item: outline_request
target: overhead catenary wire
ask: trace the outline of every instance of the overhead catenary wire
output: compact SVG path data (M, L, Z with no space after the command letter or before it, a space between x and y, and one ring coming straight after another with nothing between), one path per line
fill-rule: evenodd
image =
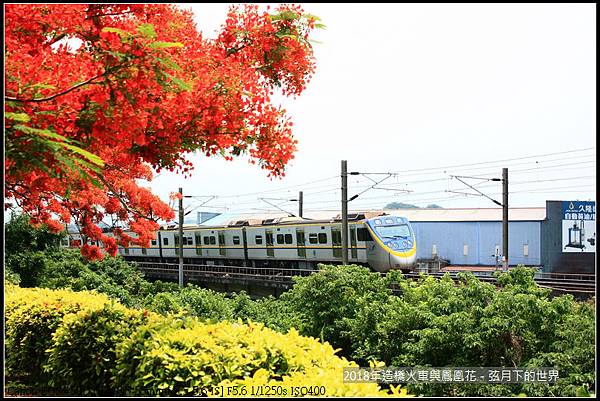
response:
M442 170L448 170L456 168L469 167L473 170L498 168L493 166L489 166L474 168L472 167L485 164L504 163L502 162L545 157L555 155L586 151L595 149L595 147L586 148L536 155L482 162L468 163L453 165L403 170L390 173L403 176L414 175L420 175L413 173L430 171L421 175L437 174L446 174L453 171L439 171ZM233 198L242 197L287 191L293 188L301 187L304 189L310 189L309 185L331 180L338 179L338 175L327 177L281 188L238 194L219 195L218 198ZM554 166L537 166L530 169L520 170L512 170L511 174L522 171L536 170L546 168L556 168L560 166L566 166L589 163L595 163L595 160L582 161ZM557 158L549 160L543 160L531 161L520 163L514 163L508 164L508 167L513 167L517 165L522 165L534 163L544 163L564 160L579 159L583 156L574 156L576 157ZM431 182L444 180L441 177L429 180L418 180L407 182L408 183ZM595 155L586 155L582 157L595 157ZM438 171L431 172L433 169Z
M451 168L480 165L484 164L503 163L510 161L529 159L539 157L544 157L554 155L572 153L577 152L581 152L595 149L595 147L588 147L590 148L585 148L544 154L505 159L472 163L461 164L457 165L443 166L426 168L418 169L411 169L392 172L399 174L411 172L425 171L447 169Z
M351 190L357 193L368 189L379 190L389 190L406 192L408 184L414 186L411 192L402 194L401 198L389 194L361 197L352 203L358 205L367 202L377 202L405 200L414 203L438 201L453 201L463 199L473 194L456 196L449 193L452 188L451 175L465 174L486 179L499 177L500 167L511 167L511 195L531 193L541 193L545 191L557 191L570 188L576 190L568 192L585 192L581 188L591 188L590 184L582 184L569 187L541 187L537 184L565 181L581 181L596 178L592 175L574 176L570 171L595 168L595 154L589 154L595 147L578 149L498 160L414 169L410 169L394 172L399 181L395 183L389 183L382 187L375 187L363 177L349 182ZM307 205L340 203L338 197L340 189L336 181L340 176L336 175L280 188L237 194L217 195L211 207L230 211L248 209L262 203L259 196L265 194L272 196L290 197L293 189L303 190L306 197L304 203ZM472 185L480 189L494 188L498 183L482 182ZM444 184L446 188L422 191L426 185L435 183ZM445 193L446 197L421 196ZM521 185L530 185L526 190L518 190ZM199 204L192 211L204 206ZM505 163L501 166L493 166L499 163ZM562 154L565 157L555 157ZM536 174L535 179L530 174Z

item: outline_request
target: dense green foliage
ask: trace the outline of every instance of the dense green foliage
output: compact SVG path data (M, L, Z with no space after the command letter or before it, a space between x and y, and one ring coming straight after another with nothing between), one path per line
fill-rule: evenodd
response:
M491 284L482 282L470 273L459 274L460 280L457 284L447 275L440 280L424 276L419 281L405 280L398 272L383 278L360 267L339 267L323 267L320 273L298 279L293 289L281 297L281 301L290 304L302 321L301 332L308 335L319 335L334 346L342 348L342 354L365 366L372 360L382 360L387 366L424 367L502 367L557 367L561 379L556 384L520 385L425 384L409 385L409 392L424 395L457 395L461 396L526 394L571 396L589 391L594 388L594 329L595 311L592 303L578 303L569 295L551 298L549 290L540 288L533 279L534 270L523 268L514 269L497 277L500 290ZM387 285L394 281L400 295L393 296Z
M29 217L25 214L21 214L11 213L11 217L8 223L4 227L4 245L5 257L4 261L5 271L5 276L8 281L15 284L20 282L25 286L36 286L35 278L40 270L43 257L39 254L46 251L58 249L61 240L65 234L55 234L49 231L48 227L44 225L35 229L30 223Z
M137 328L148 322L148 311L126 309L119 304L105 304L102 309L90 310L83 310L64 317L62 322L53 335L52 345L48 350L49 357L45 370L50 377L49 384L54 387L60 388L71 394L94 395L111 395L114 391L114 378L116 374L117 346L130 337Z

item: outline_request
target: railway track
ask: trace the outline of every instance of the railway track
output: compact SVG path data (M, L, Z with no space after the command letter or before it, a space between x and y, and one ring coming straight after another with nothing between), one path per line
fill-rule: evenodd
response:
M293 276L308 276L315 271L302 269L270 268L247 267L215 265L199 265L183 264L185 280L207 279L222 282L235 281L260 283L284 287L290 287L293 283ZM547 288L560 293L573 293L590 295L595 293L596 284L595 275L586 274L548 273L536 273L535 281L541 288ZM148 276L156 278L177 279L179 264L136 262L138 268ZM438 279L449 273L454 280L458 280L457 273L449 272L445 273L405 273L404 278L417 279L428 275ZM496 278L488 274L475 274L479 280L496 284Z
M596 286L595 275L591 274L547 273L536 273L534 280L540 287L554 290L560 292L571 293L594 294ZM497 279L488 272L484 274L474 274L479 280L492 283L496 283ZM457 281L457 273L451 272L443 273L430 273L426 275L435 277L439 279L446 274L450 274L453 279ZM417 279L422 275L419 273L408 273L403 275L408 278Z

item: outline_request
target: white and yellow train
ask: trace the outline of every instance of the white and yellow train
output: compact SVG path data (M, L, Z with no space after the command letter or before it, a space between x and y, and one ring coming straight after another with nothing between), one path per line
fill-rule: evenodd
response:
M206 264L259 267L275 267L301 269L314 269L318 263L341 263L342 257L341 217L337 216L330 219L314 220L295 217L280 217L265 219L246 218L232 221L223 225L184 225L183 236L183 256L185 264ZM365 212L349 214L348 251L348 263L367 265L377 272L384 272L392 269L413 270L416 260L416 238L410 223L405 217L376 213ZM119 247L119 252L126 260L149 262L177 263L179 256L179 234L177 224L161 227L148 249L137 246Z

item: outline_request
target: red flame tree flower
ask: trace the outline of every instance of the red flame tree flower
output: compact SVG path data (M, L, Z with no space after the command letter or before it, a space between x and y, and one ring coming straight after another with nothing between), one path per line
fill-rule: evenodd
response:
M156 221L173 219L173 210L138 182L152 179L152 170L168 169L189 174L192 167L185 155L195 151L231 158L244 153L275 177L284 175L284 168L297 147L291 131L291 123L284 110L272 104L271 97L276 87L287 95L301 95L316 66L308 34L320 26L316 17L305 13L299 6L282 6L273 12L260 12L256 6L231 7L217 40L204 39L195 26L190 12L168 4L72 4L54 5L12 4L5 7L5 197L30 215L34 224L46 223L53 231L61 231L64 224L73 221L80 225L84 240L101 241L107 253L115 256L118 244L148 246L158 227ZM134 239L118 229L109 237L97 225L110 216L115 226L126 226L138 236ZM98 246L84 245L81 252L91 259L103 257Z

